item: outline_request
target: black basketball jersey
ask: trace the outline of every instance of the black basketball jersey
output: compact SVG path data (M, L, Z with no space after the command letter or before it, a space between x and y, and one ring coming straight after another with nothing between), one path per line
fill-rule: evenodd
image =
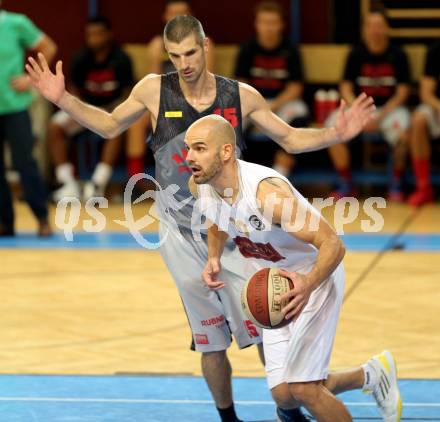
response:
M202 117L212 114L219 114L229 121L234 128L236 135L238 156L243 149L244 145L242 133L242 116L238 82L227 78L216 75L216 96L212 105L202 112L198 112L186 100L180 87L177 72L161 75L160 104L156 128L149 141L149 146L154 154L156 165L156 179L163 189L171 185L177 185L180 189L173 195L179 202L192 196L188 188L188 181L192 173L186 162L187 151L184 141L186 131L191 124ZM176 220L177 224L181 226L190 227L193 201L177 213L168 209Z

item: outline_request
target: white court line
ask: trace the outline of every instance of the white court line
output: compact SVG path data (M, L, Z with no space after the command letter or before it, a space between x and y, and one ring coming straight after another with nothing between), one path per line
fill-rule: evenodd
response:
M0 397L0 402L14 401L19 402L53 402L94 403L111 403L134 404L211 404L215 403L211 400L175 400L153 399L123 399L89 398L67 398L45 397ZM271 401L235 401L236 404L241 405L268 405L272 406L275 404ZM404 407L440 407L440 403L403 403ZM347 406L360 407L375 407L376 403L352 402L344 402Z

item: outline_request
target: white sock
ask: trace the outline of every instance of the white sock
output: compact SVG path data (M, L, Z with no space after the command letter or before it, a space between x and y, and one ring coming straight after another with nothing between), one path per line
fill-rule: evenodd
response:
M362 368L364 372L364 382L363 389L366 390L371 390L376 386L379 381L379 375L378 370L374 367L372 363L368 362L366 364L362 365Z
M111 165L101 162L99 163L98 163L94 171L91 179L94 184L101 187L105 187L107 185L110 178L112 174L113 169Z
M55 169L55 173L57 181L62 184L74 183L75 181L74 172L74 168L72 164L68 163L62 163L64 164L58 165Z
M273 167L274 171L275 170L282 175L286 177L288 177L290 170L287 168L278 164L275 164Z

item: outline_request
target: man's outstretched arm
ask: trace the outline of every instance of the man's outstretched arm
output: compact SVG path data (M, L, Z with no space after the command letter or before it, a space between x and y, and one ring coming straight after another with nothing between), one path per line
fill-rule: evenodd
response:
M325 148L333 144L347 141L358 135L371 119L375 108L374 103L372 98L362 94L358 96L349 109L345 110L345 102L341 101L335 125L330 128L317 129L305 128L294 128L290 126L273 113L271 111L269 106L262 96L255 89L244 83L240 83L240 92L243 116L248 116L255 125L268 136L290 153L299 153L317 150Z
M155 85L160 85L151 81L155 78L159 78L155 75L149 75L139 82L133 89L128 98L110 113L81 101L76 97L70 94L65 87L65 79L62 70L62 61L57 61L55 74L51 71L45 57L40 53L38 56L38 62L31 57L26 65L26 69L31 79L32 85L47 99L65 111L81 125L90 129L105 138L111 138L116 136L121 133L134 123L147 108L146 104L140 99L154 95Z

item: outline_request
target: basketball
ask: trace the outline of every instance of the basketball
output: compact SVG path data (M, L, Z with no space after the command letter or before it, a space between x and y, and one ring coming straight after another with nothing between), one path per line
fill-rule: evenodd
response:
M277 269L273 268L264 268L255 273L246 283L242 290L241 298L242 308L249 319L255 324L260 327L270 329L283 327L291 321L285 319L281 310L284 306L279 298L293 288L293 282L289 279L280 275Z

